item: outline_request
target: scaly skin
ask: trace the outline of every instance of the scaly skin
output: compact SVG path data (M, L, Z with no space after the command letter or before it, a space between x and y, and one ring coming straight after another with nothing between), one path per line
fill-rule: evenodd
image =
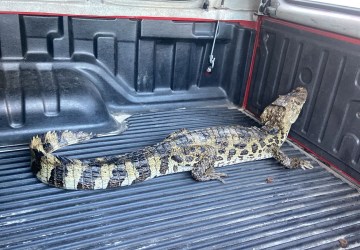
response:
M263 127L224 126L208 128L192 131L182 129L171 134L161 142L149 147L123 155L85 160L70 159L52 154L55 150L68 145L91 139L92 135L82 132L72 132L68 131L58 132L49 132L44 135L33 137L30 146L32 157L31 166L38 179L45 183L59 188L70 189L104 189L125 186L163 175L186 171L191 171L192 177L196 180L201 181L218 180L222 181L226 174L215 172L214 168L229 165L273 157L287 168L313 168L309 162L296 158L290 159L279 149L286 139L292 124L295 122L307 97L307 93L304 88L298 87L290 93L280 97L265 109L261 117Z

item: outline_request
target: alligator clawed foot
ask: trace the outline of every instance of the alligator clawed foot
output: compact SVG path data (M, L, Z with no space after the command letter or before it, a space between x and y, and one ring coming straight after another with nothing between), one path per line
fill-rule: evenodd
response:
M311 165L310 161L304 160L300 160L299 163L299 165L303 170L312 169L314 168L312 164Z
M223 183L224 184L226 183L225 180L221 177L225 177L229 176L227 174L213 171L210 172L206 174L208 176L209 180L217 180Z

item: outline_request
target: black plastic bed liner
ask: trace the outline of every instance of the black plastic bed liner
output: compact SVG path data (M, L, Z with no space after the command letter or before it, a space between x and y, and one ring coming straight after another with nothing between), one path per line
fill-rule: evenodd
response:
M194 181L188 172L161 177L131 186L112 190L98 191L67 191L47 186L37 181L31 172L29 166L29 150L23 146L0 147L0 248L15 249L144 249L193 249L197 248L232 249L261 249L265 248L278 249L331 249L339 247L339 239L347 239L350 248L360 247L360 196L358 190L314 162L314 170L285 170L274 159L270 159L225 167L221 171L229 174L225 184L215 181L201 183ZM217 125L235 124L254 125L254 121L238 110L224 107L217 108L187 109L140 114L129 117L129 129L121 135L97 138L87 143L68 147L60 154L77 157L94 157L128 152L159 141L171 132L184 127L191 129ZM287 143L283 148L289 155L307 157L303 152ZM265 180L269 177L274 180L269 183Z

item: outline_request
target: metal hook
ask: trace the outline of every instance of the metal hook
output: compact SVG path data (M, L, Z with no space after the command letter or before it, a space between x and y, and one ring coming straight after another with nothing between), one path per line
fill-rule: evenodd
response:
M217 37L219 33L219 21L217 21L216 26L213 42L211 52L209 58L209 65L206 71L207 73L211 73L214 67L215 63L215 58L213 54L216 41Z

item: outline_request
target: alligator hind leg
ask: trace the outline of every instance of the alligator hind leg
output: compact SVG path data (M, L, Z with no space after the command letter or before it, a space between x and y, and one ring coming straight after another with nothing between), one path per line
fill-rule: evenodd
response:
M192 177L196 180L199 181L203 181L218 180L222 182L222 183L226 183L225 182L222 177L227 177L227 174L223 173L215 172L214 166L215 162L216 156L215 150L211 147L204 147L200 146L203 152L201 154L201 158L199 161L195 163L191 172Z
M192 168L191 174L194 179L198 181L203 181L218 180L222 182L222 183L226 183L225 182L222 177L227 177L227 174L223 173L215 172L213 166L209 165L211 163L207 160L209 159L202 159L202 160L195 164L193 170Z
M283 152L277 147L273 147L275 148L272 148L272 155L279 163L283 165L287 168L292 169L297 168L301 168L304 170L308 169L312 169L313 167L309 161L300 159L301 158L294 157L296 158L290 158Z

